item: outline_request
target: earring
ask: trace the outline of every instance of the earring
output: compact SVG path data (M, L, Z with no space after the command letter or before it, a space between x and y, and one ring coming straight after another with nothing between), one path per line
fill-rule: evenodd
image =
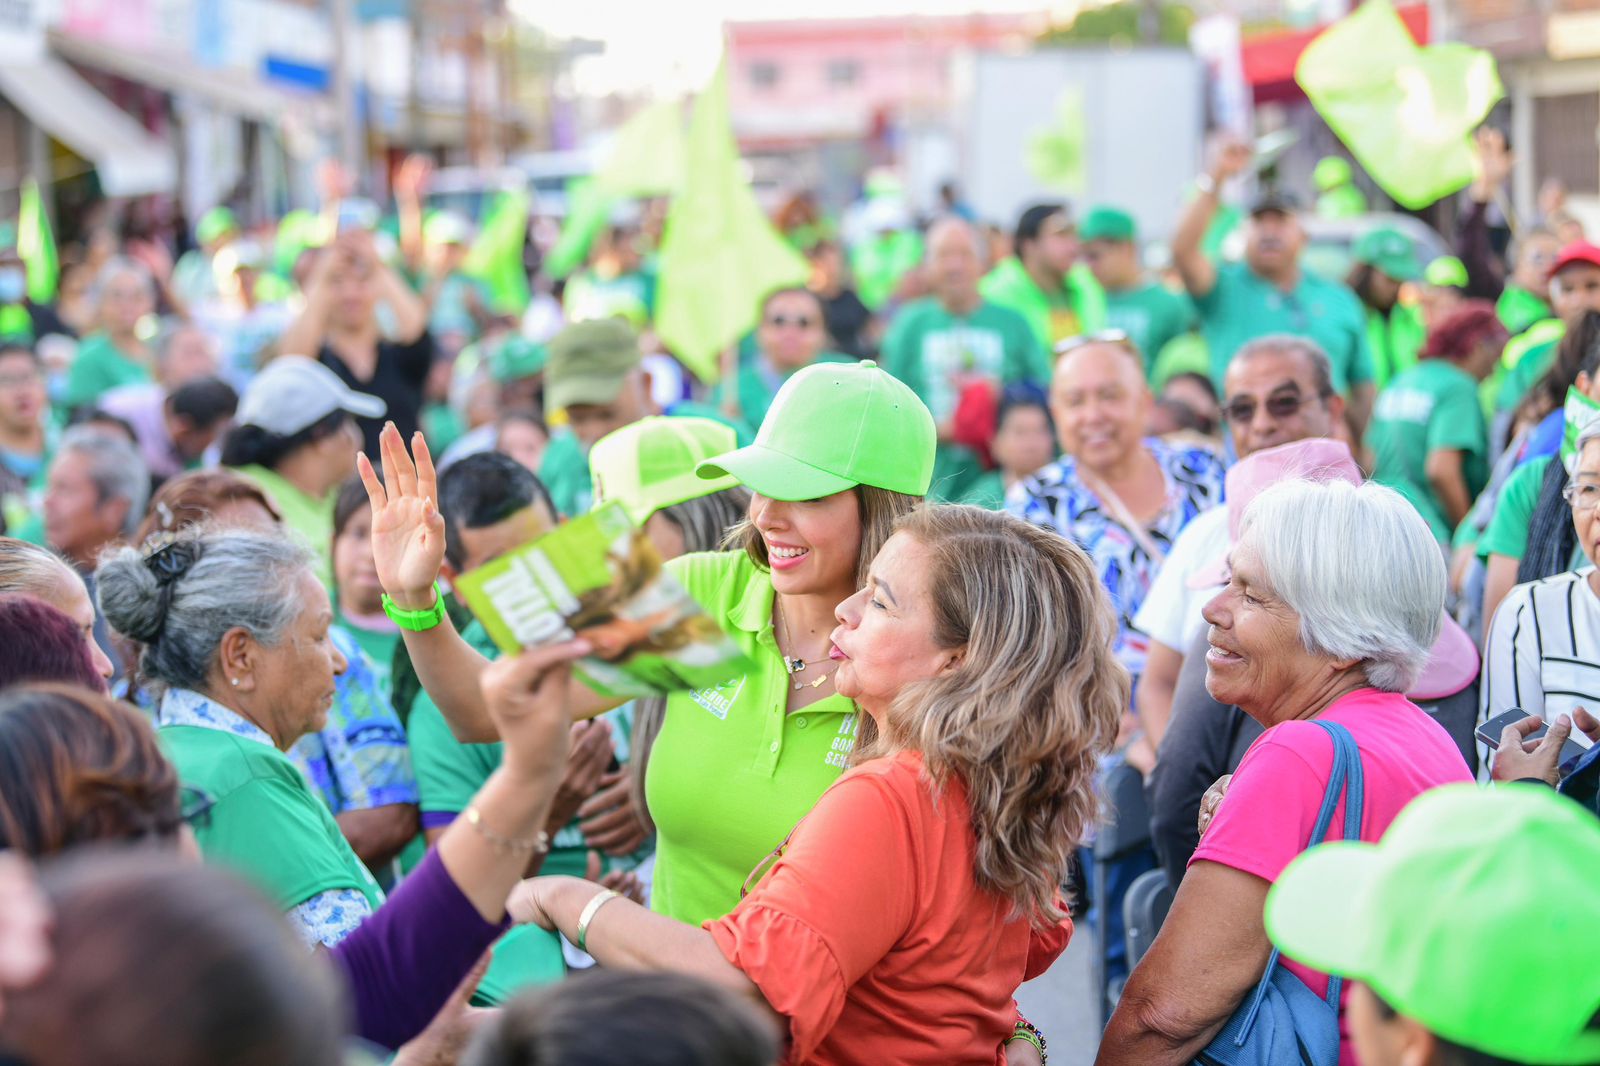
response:
M237 687L239 683L239 678L230 678L230 683L233 687Z

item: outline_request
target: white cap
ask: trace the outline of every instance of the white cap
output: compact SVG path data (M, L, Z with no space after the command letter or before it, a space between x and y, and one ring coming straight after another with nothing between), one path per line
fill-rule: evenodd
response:
M361 417L378 418L386 414L387 406L382 398L352 390L329 368L306 356L286 355L272 360L246 387L237 412L237 421L285 437L294 435L339 410Z

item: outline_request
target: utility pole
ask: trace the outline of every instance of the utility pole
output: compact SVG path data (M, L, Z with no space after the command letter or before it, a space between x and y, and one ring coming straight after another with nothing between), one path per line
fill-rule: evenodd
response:
M360 189L364 175L363 143L356 91L357 82L352 52L353 42L353 0L330 0L329 12L332 25L334 49L332 87L338 119L339 159L352 181Z

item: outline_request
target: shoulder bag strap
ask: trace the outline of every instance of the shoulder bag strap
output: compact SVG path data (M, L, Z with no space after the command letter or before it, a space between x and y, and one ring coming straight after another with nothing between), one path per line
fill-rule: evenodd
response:
M1337 724L1313 721L1330 734L1334 748L1331 772L1316 822L1303 851L1323 841L1332 821L1335 810L1346 789L1346 781L1354 764L1355 837L1359 838L1361 791L1359 755L1355 753L1355 745L1347 730ZM1263 975L1252 997L1249 1010L1239 1032L1237 1043L1242 1044L1249 1034L1275 970L1280 960L1280 950L1274 947ZM1330 978L1328 1001L1337 1011L1340 983L1338 978ZM1346 833L1350 831L1350 802L1346 802Z
M1345 762L1345 814L1342 841L1359 841L1364 810L1364 774L1358 746L1347 728L1337 722L1316 721L1330 735L1335 747L1335 760ZM1329 1005L1337 1012L1343 978L1330 976L1326 999ZM1321 834L1313 835L1313 843L1320 843L1323 838Z

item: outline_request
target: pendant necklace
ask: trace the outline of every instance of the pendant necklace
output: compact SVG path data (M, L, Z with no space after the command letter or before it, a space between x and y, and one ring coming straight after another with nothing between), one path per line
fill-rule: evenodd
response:
M793 691L799 691L807 687L818 688L831 677L831 672L822 674L812 681L798 680L796 676L802 673L808 668L831 660L827 657L810 661L788 655L780 645L780 652L786 672L791 678ZM792 639L793 634L783 611L781 598L775 598L779 620L785 633Z

